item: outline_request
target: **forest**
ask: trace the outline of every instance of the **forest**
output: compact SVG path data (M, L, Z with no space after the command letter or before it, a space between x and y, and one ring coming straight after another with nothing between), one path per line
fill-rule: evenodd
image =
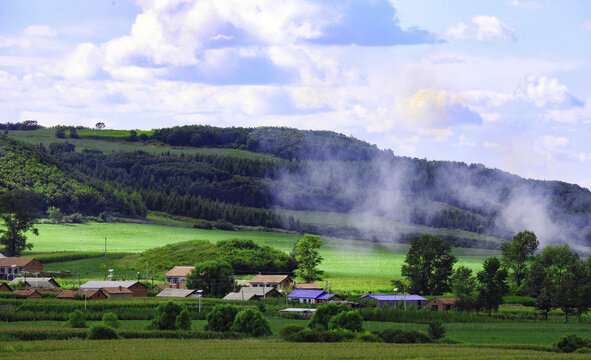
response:
M591 193L588 189L558 181L541 181L522 178L500 170L487 168L483 165L402 157L355 138L328 131L309 131L286 128L224 128L197 125L158 129L138 137L112 138L95 130L90 138L105 141L139 142L144 145L162 147L161 153L143 151L106 153L90 148L80 148L64 139L46 146L30 147L3 136L2 149L11 153L59 169L55 176L40 181L59 184L69 178L68 186L78 189L58 194L35 183L30 184L14 174L9 174L0 186L9 190L19 184L39 190L45 197L44 207L57 206L67 213L97 214L102 212L142 217L149 210L213 221L222 220L232 224L284 228L294 230L313 230L317 233L347 235L370 239L375 236L355 228L345 229L299 224L295 219L274 214L273 209L281 209L338 212L365 212L397 222L468 231L508 239L517 231L510 226L515 218L526 216L520 227L527 227L527 214L511 214L512 205L517 201L538 207L557 229L567 230L552 232L550 242L566 240L588 241L591 236ZM270 155L261 158L208 154L172 153L168 150L181 146L188 148L217 148L242 150ZM56 137L64 137L68 128L60 127L56 129ZM3 156L2 165L6 168L11 165L10 157ZM84 138L84 129L79 128L73 139ZM86 196L94 196L93 201L79 201ZM25 173L33 170L20 165ZM34 173L28 178L33 179L40 174Z

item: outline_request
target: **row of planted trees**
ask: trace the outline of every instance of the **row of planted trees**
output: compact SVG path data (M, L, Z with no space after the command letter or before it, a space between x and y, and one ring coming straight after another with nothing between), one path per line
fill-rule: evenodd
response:
M551 309L560 309L564 312L566 322L570 315L574 314L580 317L591 308L591 258L583 259L567 245L549 245L538 252L539 242L535 234L527 230L516 234L512 241L502 245L501 258L491 257L485 260L482 269L475 274L467 266L452 267L459 260L452 253L452 247L434 236L424 235L413 239L402 270L402 275L408 279L411 291L419 294L438 295L451 291L459 300L455 303L457 310L468 311L496 311L503 302L503 296L510 294L528 296L535 298L534 307L544 312L546 320Z

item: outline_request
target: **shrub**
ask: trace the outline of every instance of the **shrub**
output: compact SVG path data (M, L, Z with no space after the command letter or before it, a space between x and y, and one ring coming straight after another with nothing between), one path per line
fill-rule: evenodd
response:
M279 335L285 340L286 340L294 334L301 331L305 329L304 327L299 325L293 324L289 324L284 326L279 330Z
M337 332L331 331L324 331L306 328L289 336L287 340L294 342L339 342L343 341L342 335Z
M356 332L363 331L362 324L363 320L358 311L352 310L353 311L342 312L334 316L330 319L328 328L331 330L342 328Z
M80 310L76 310L71 313L70 313L68 321L64 323L64 327L77 328L86 328L87 326L85 322L85 317L82 311Z
M327 330L329 325L330 319L334 316L342 312L346 312L349 310L347 306L343 304L326 304L318 307L308 324L308 328L323 330Z
M112 312L108 312L103 315L102 320L103 324L112 328L119 328L120 324L120 322L116 314Z
M408 331L399 330L395 329L387 329L383 331L378 335L387 343L428 343L432 340L425 334L414 330Z
M429 323L428 333L431 338L435 340L443 338L445 336L446 330L444 326L439 322L433 322Z
M587 354L591 353L591 348L587 347L581 347L583 348L579 348L574 351L574 353L580 353Z
M116 331L112 328L108 326L101 324L97 324L90 327L88 332L87 339L92 340L116 339L119 339L119 336Z
M191 328L191 320L188 312L186 308L179 313L179 314L176 318L175 323L176 329L181 330L190 330Z
M588 347L591 345L590 342L586 341L574 334L569 334L561 339L556 345L559 351L567 353L573 352L579 348Z
M362 332L364 333L359 333L355 335L354 341L365 342L383 342L382 338L379 336L375 334L368 332Z
M245 333L255 337L267 336L272 334L269 322L262 315L259 311L251 308L247 308L237 314L232 325L231 330L237 332Z
M238 307L228 304L219 304L214 306L214 307L206 316L207 323L204 330L213 331L217 331L222 332L229 331L233 324L235 318L239 311Z

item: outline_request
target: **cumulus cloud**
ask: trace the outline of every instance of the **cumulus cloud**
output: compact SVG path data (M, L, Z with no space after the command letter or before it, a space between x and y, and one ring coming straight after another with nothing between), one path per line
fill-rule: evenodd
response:
M564 158L577 160L581 162L585 162L591 159L591 154L575 150L570 141L567 137L547 135L538 139L535 144L535 149L544 154L549 161L564 159Z
M495 40L510 41L515 40L515 30L508 25L502 22L497 17L491 16L479 15L471 18L471 24L460 23L448 29L446 33L447 37L451 39L462 40L466 40L470 39L480 41L491 41Z
M545 76L539 77L541 78L530 77L524 95L525 99L533 103L538 107L547 107L561 108L580 107L584 105L582 101L576 98L568 89L565 85L560 84L556 78L549 78Z

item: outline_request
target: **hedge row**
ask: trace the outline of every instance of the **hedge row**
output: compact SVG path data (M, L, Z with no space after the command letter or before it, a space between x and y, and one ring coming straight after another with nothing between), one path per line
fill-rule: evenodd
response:
M9 328L0 328L0 341L11 341L20 340L24 341L41 340L64 340L77 338L85 339L89 330L85 329L39 328ZM158 338L181 339L201 339L205 340L212 339L239 339L244 338L243 334L232 332L189 331L171 331L122 329L118 331L120 337L130 339L145 339Z

